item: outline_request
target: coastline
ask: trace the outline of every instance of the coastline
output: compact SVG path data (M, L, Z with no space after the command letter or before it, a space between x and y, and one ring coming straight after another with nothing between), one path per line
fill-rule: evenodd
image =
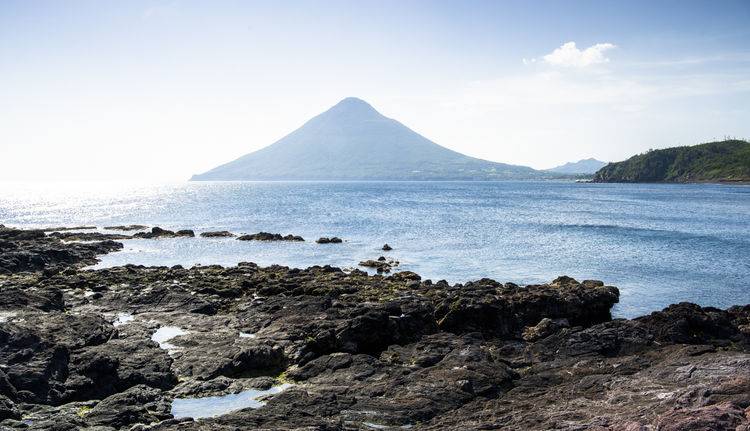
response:
M593 183L594 184L661 184L665 185L684 184L688 185L693 184L709 184L716 185L714 184L733 185L750 185L750 179L736 180L729 179L709 180L681 181L630 181L598 180L593 178L589 181L583 182L589 184Z
M545 429L559 426L624 429L685 424L697 416L717 426L728 421L738 426L749 423L744 411L750 398L750 304L722 310L683 303L634 319L611 319L609 310L619 299L619 290L597 281L578 281L562 276L548 284L521 286L484 279L458 285L428 281L409 271L377 275L325 266L300 269L242 263L236 266L148 267L134 265L94 270L81 270L99 254L117 250L116 241L70 242L34 231L0 228L0 261L8 274L0 276L0 357L0 421L7 428L46 429L51 426L128 428L135 425L155 430L256 427L267 429L366 429L410 427L414 429ZM185 417L173 419L171 407L174 399L215 397L252 389L269 390L286 385L260 408L239 410L196 422ZM177 335L160 342L150 341L164 328L177 328ZM9 271L11 256L17 265ZM618 398L629 402L609 403Z

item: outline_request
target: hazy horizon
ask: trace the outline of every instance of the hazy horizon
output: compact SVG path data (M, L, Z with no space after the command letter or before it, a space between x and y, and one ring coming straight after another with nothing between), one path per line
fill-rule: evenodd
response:
M5 1L0 6L0 148L4 159L0 180L182 180L277 141L345 97L358 97L441 146L481 159L544 169L588 158L614 162L651 148L691 145L731 136L750 138L750 28L750 3L742 1L710 2L539 2L532 7L523 2L300 2L281 4L254 2L134 1L128 3L28 1Z

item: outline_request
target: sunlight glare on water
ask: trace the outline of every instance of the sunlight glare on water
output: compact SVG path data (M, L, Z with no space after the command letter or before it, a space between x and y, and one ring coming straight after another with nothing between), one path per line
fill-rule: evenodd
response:
M417 272L427 279L463 282L484 277L524 284L547 282L562 274L581 279L598 279L621 288L621 303L616 306L615 315L628 317L646 313L682 300L723 307L750 301L750 187L735 185L579 184L568 182L198 182L152 185L116 183L0 184L0 224L22 227L89 225L143 224L171 229L228 230L237 233L269 232L304 236L306 243L239 241L233 238L184 238L149 240L125 240L125 250L103 256L99 268L128 263L151 265L235 264L241 261L302 267L329 264L341 267L355 267L359 261L385 255L401 261L399 269ZM344 244L319 245L313 241L322 236L343 237ZM385 242L394 247L389 253L379 250Z

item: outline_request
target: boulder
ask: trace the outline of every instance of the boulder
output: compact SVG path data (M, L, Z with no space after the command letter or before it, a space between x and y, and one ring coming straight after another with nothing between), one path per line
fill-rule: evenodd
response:
M86 422L94 426L105 426L117 429L123 429L136 424L149 424L172 418L170 411L171 405L160 390L143 385L137 385L122 392L107 397L83 415Z
M370 259L359 262L359 266L367 267L376 269L377 273L388 273L395 267L399 265L399 262L392 259L388 259L384 256L380 256L377 260Z

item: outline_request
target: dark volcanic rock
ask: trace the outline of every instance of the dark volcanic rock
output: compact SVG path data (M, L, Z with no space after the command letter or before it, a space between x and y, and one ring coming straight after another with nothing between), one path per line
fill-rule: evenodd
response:
M102 229L109 230L116 230L127 231L140 230L144 230L148 229L148 226L135 224L130 224L132 225L123 225L107 226Z
M392 249L392 247L386 243L386 244L383 245L382 250L385 251L391 251Z
M17 420L21 418L20 413L14 403L6 396L0 394L0 421L7 419L13 419Z
M399 265L399 262L392 259L388 259L382 256L375 260L371 259L362 261L359 262L359 266L367 267L376 269L377 273L388 273L395 267Z
M102 233L98 232L56 232L49 233L49 236L61 239L67 241L91 241L114 240L120 240L133 238L130 235Z
M154 343L133 338L115 339L109 342L78 351L70 359L70 375L65 384L66 388L65 399L71 401L103 398L141 384L165 390L174 386L177 382L177 378L171 369L172 360L165 350L161 349Z
M121 249L123 244L109 240L90 243L64 243L58 238L46 236L42 230L22 230L4 227L0 227L0 274L10 274L20 272L40 271L48 269L87 265L97 262L96 256Z
M236 236L232 233L228 231L207 231L209 232L204 232L200 233L200 236L203 237L211 238L216 237L232 237Z
M254 240L261 241L304 241L304 239L300 236L291 235L291 234L283 236L280 234L274 234L266 232L259 232L259 233L240 236L236 239L244 241Z
M188 229L175 231L167 230L163 229L159 227L153 227L150 232L139 232L134 234L132 238L143 238L147 239L162 238L187 237L195 237L194 231Z
M54 404L60 402L64 389L64 381L67 375L70 351L65 346L46 340L39 334L32 330L5 323L0 325L0 364L4 365L5 378L6 382L4 395L11 399L31 403Z
M572 279L567 278L561 282L559 278L550 285L520 287L511 283L504 285L488 279L467 283L459 289L444 289L436 293L440 298L435 311L441 330L460 333L472 331L478 331L490 336L519 338L525 326L536 326L545 317L552 319L567 319L571 325L589 325L609 320L611 307L618 301L619 295L617 288L605 286L600 282L589 282L579 283Z
M344 241L340 238L336 237L322 237L317 240L316 239L316 243L321 244L341 243Z
M88 424L106 426L122 429L135 424L149 424L172 418L170 411L171 407L170 402L164 399L162 391L143 385L138 385L104 399L83 416Z
M21 288L14 286L0 288L0 310L15 311L21 310L27 308L37 309L43 311L50 311L54 310L61 311L64 309L64 301L62 292L58 289L48 287L34 288Z
M750 429L750 418L743 407L731 402L728 402L719 404L693 408L681 409L665 414L657 421L658 430L669 431L728 430L745 430Z
M70 227L51 227L40 229L45 232L58 231L84 230L95 230L97 226L74 226Z
M569 327L569 323L567 319L552 319L544 317L537 325L525 328L522 335L523 339L527 341L535 341L546 337L555 333L561 329Z
M298 269L275 265L264 268L247 262L234 266L158 267L128 266L84 271L68 266L61 271L0 275L0 429L91 430L206 430L269 429L341 430L413 428L417 430L516 429L545 430L750 429L750 305L722 310L683 302L633 320L610 319L610 309L620 296L617 289L598 281L560 277L548 284L521 286L484 279L463 284L433 283L408 270L386 276L322 266ZM219 396L255 388L265 390L283 383L289 384L260 408L238 410L198 421L170 419L170 403L173 398ZM0 231L5 250L42 249L50 244L68 251L78 244L64 244L37 231Z

